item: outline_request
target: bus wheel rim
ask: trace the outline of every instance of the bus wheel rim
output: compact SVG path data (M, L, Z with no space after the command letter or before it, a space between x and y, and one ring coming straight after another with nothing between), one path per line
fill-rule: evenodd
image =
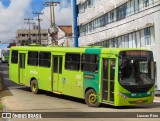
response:
M37 90L36 89L36 85L34 83L32 86L33 91Z
M95 104L97 101L97 95L94 93L92 93L90 94L88 99L90 103Z

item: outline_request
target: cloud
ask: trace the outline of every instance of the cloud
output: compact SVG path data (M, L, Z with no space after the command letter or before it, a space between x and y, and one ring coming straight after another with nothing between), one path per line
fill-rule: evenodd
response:
M10 2L9 6L4 6L1 0L0 1L0 39L1 43L6 43L13 42L13 39L15 39L17 29L21 29L24 24L24 18L32 18L33 16L32 11L32 4L33 0L10 0ZM72 25L72 11L70 3L69 4L68 0L61 0L61 1L60 5L55 6L55 12L56 24L59 25ZM49 7L45 7L41 12L44 12L44 15L40 15L40 18L42 18L41 25L42 28L49 28L50 26L50 9ZM34 19L37 19L37 17L34 17Z
M1 0L0 2L0 19L1 17L0 22L0 39L1 43L8 43L12 41L12 39L14 39L16 35L16 30L21 27L24 23L24 20L23 20L26 15L29 14L31 9L28 9L32 6L30 6L31 2L31 0L11 0L9 5L8 7L4 7L4 5L3 5Z
M60 5L55 6L55 11L54 9L55 13L55 17L56 25L72 25L72 12L71 5L66 1L68 0L62 0L60 4ZM44 28L48 28L50 25L50 7L46 7L41 11L44 12L44 13L45 14L40 17L44 20L41 22L41 27Z

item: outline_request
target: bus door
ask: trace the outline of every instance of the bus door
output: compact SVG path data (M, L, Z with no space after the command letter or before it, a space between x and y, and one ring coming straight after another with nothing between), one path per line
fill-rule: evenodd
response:
M102 71L103 69L102 74L102 99L104 102L108 102L113 103L114 101L114 85L115 69L115 59L103 59L103 64Z
M52 77L52 90L57 91L61 91L60 86L61 88L60 81L62 73L62 67L63 57L61 56L55 55L54 57L53 55L52 62L53 63L52 66L53 71L51 72L53 72Z
M19 53L19 83L22 84L24 83L24 79L25 73L24 75L25 63L25 58L26 54L24 53Z

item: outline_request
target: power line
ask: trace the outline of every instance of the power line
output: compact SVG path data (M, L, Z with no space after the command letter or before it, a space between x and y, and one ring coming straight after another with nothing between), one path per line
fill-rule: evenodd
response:
M38 16L38 22L39 34L38 33L39 37L39 43L41 46L41 30L40 23L42 19L41 20L39 16L45 13L37 12L33 12L33 14L37 14Z
M51 20L44 14L43 14L47 19L48 20L51 22Z

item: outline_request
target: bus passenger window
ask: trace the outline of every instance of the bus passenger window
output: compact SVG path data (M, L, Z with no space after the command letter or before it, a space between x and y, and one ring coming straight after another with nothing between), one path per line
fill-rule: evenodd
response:
M83 54L82 57L82 68L81 66L82 70L82 71L93 72L97 73L98 71L98 55L94 54Z
M72 70L79 70L80 64L80 54L73 53L71 54L72 53L67 53L65 59L65 69Z
M50 67L50 64L51 60L50 62L51 58L51 53L47 52L40 52L39 55L39 66L44 67Z
M12 50L12 53L11 62L17 64L18 62L18 51L16 50Z
M28 65L37 66L38 64L38 52L36 51L29 51L28 54Z

